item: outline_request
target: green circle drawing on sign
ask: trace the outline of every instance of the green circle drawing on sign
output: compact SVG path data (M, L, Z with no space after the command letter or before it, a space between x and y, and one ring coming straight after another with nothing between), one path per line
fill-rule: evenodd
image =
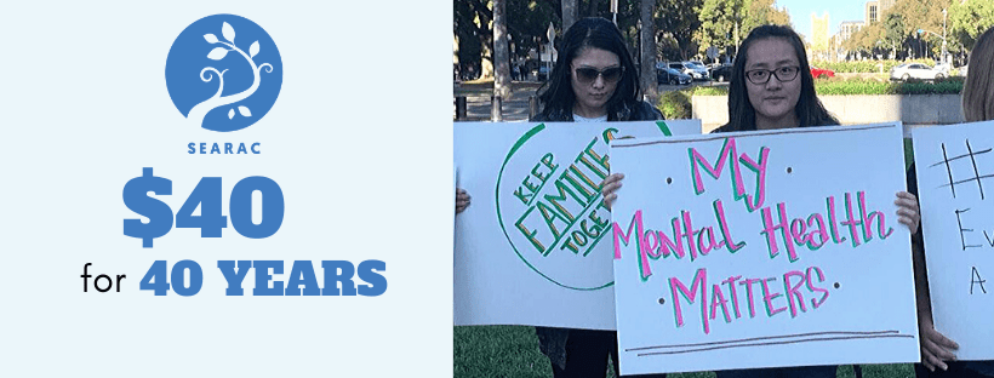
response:
M529 130L517 140L508 153L501 167L496 186L495 202L499 224L508 242L517 255L529 268L556 285L573 290L590 291L608 288L614 284L610 264L591 263L595 258L610 261L613 251L610 245L610 211L604 206L599 186L610 171L608 153L610 140L624 137L619 135L618 124L608 124L596 135L577 135L575 125L551 128L544 124L539 124ZM658 132L670 137L670 130L664 122L656 122Z

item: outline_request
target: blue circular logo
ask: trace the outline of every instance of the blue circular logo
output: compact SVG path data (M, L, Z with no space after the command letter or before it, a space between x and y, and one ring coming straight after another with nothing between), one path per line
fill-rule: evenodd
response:
M252 21L236 15L221 14L205 17L188 26L175 40L168 54L166 65L166 82L169 94L176 108L187 118L188 122L212 131L225 132L240 130L256 123L270 110L277 100L282 85L283 69L280 53L274 41L261 27Z

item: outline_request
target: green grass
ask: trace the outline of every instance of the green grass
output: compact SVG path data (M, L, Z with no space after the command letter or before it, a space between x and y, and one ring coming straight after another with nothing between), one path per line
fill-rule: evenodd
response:
M539 351L537 338L533 327L515 326L475 326L471 327L454 327L454 377L500 377L552 377L552 372L549 360ZM909 378L914 376L913 367L909 364L895 364L891 365L863 365L863 378ZM712 372L696 372L667 375L674 378L712 378L716 375ZM839 367L837 374L838 378L851 378L855 377L852 365L844 365ZM614 377L613 372L609 366L607 377Z

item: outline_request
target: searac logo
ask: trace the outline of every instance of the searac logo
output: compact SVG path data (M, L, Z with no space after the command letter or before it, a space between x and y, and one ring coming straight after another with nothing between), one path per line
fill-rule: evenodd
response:
M166 82L169 94L175 106L187 119L189 123L212 131L225 132L243 129L259 121L275 104L282 86L283 69L280 53L273 39L255 22L239 16L222 14L205 17L188 26L175 40L168 54L166 65Z

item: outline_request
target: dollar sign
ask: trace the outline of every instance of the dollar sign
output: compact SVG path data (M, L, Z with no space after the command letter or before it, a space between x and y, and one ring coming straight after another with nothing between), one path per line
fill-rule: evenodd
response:
M168 205L157 199L147 196L150 191L158 195L171 195L172 184L169 179L153 176L153 168L143 168L143 176L131 179L125 186L123 192L123 199L126 206L131 210L148 218L149 222L145 224L139 219L124 219L123 231L126 236L141 238L143 242L143 248L153 248L153 239L163 236L171 230L173 223L173 214L171 209Z

